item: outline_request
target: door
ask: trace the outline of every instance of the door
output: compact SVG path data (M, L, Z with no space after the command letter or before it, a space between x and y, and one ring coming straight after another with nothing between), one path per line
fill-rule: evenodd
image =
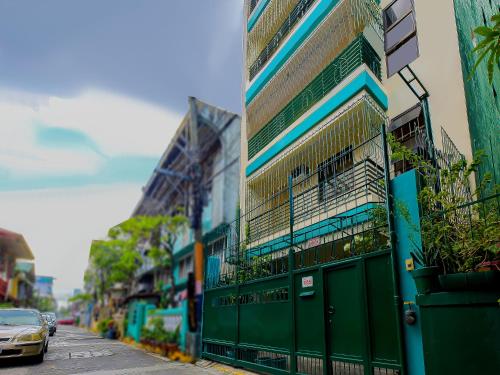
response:
M334 375L341 375L345 374L356 375L364 375L367 341L365 315L364 293L361 264L357 261L326 271L326 303L327 335L331 368Z

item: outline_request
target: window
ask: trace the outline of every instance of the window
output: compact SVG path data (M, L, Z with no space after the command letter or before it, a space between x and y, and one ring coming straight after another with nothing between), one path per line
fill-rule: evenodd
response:
M353 157L352 147L351 145L318 165L318 181L319 193L318 195L319 201L324 201L350 189L352 185L352 176L343 174L353 167Z
M305 177L309 175L309 167L308 167L305 165L300 165L294 169L291 173L292 179L297 179L301 177Z
M192 255L182 258L179 262L179 277L180 279L187 278L189 273L193 271L193 260Z
M385 41L385 46L387 70L388 77L397 73L403 68L415 60L419 55L417 34L416 31L416 21L413 0L395 0L385 8L383 14Z
M419 134L423 134L425 127L425 122L421 105L418 104L399 115L392 120L390 125L388 131L393 134L397 141L412 151L427 158L428 158L425 145L420 141ZM402 161L393 162L394 172L396 176L414 168L407 160L400 160Z
M226 261L225 260L226 238L227 237L223 236L207 244L207 254L210 256L215 256L219 258L220 258L221 262L222 262Z

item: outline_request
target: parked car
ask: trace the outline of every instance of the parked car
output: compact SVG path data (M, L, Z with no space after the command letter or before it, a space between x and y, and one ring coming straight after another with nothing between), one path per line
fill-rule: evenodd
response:
M53 312L43 312L42 315L43 316L45 317L48 323L49 332L49 336L53 336L57 330L57 323L56 314Z
M66 317L58 320L58 324L63 325L73 325L74 323L74 318L70 317Z
M32 358L39 363L43 362L45 353L47 352L49 339L48 325L39 311L32 309L19 309L10 308L6 309L0 309L0 360L7 358L24 357L28 357Z

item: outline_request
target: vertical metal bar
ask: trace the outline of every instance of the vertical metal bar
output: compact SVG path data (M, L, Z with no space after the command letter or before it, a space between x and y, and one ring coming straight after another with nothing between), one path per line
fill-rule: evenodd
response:
M296 343L295 320L295 295L294 276L293 272L294 268L294 255L293 242L294 232L293 228L294 222L293 185L293 181L292 176L289 176L288 182L289 188L289 208L290 216L289 220L290 230L290 245L288 255L289 270L288 279L289 285L290 307L291 312L290 317L291 321L290 326L291 331L290 350L290 374L296 374L296 357L295 353Z
M358 277L360 277L360 285L362 292L362 302L364 317L364 332L365 346L364 373L368 375L372 374L372 366L371 362L372 358L371 353L370 321L368 305L368 293L366 285L366 267L365 258L362 258L358 263L360 270L358 273Z
M330 333L328 328L326 322L328 318L327 309L327 299L325 296L327 289L325 282L324 273L327 271L322 266L319 270L319 284L321 288L321 292L319 293L320 301L320 305L323 309L323 320L322 324L323 338L322 342L323 346L323 364L322 368L323 375L327 375L330 374L329 357L328 350L328 337Z
M392 280L394 287L394 306L396 313L396 318L398 327L397 331L398 351L401 363L402 375L406 374L406 358L404 348L403 333L403 322L401 316L401 300L399 286L399 274L395 244L396 244L396 240L394 231L394 227L392 205L392 199L390 183L389 158L388 153L387 136L385 127L385 123L381 123L381 128L383 152L384 166L384 176L386 200L386 207L388 226L388 231L390 239L391 249Z
M240 285L239 281L240 259L240 254L241 226L241 222L240 215L241 213L239 205L237 211L237 217L236 226L237 224L236 233L236 272L235 276L236 294L236 327L234 347L234 360L237 364L239 360L239 344L240 322Z

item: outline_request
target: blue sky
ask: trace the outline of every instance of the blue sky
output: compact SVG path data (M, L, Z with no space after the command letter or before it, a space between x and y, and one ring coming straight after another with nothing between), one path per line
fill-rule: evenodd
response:
M141 190L188 108L187 96L195 96L207 102L237 113L241 110L243 0L187 0L177 1L155 0L96 0L74 1L61 0L27 1L0 0L0 207L0 226L23 233L35 253L37 272L56 276L55 290L61 293L80 286L91 239L104 235L109 227L127 218L140 196ZM60 263L52 264L50 257L57 257Z

